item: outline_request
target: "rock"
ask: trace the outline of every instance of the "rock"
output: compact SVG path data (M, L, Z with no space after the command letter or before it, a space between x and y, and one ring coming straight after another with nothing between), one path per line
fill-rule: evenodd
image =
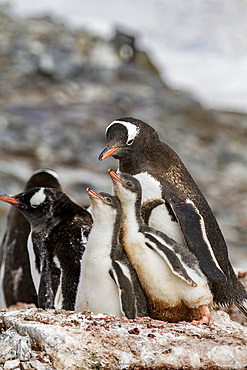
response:
M13 335L29 337L32 345L31 358L27 361L21 362L23 370L31 366L37 369L88 369L92 368L123 369L133 368L138 369L148 368L153 369L160 368L175 369L179 368L196 369L212 368L223 369L229 368L240 369L247 367L247 328L230 320L229 316L223 311L217 311L213 313L214 324L207 326L184 322L172 324L147 318L138 318L134 320L121 319L111 316L101 314L95 315L88 312L79 313L61 310L45 310L33 309L18 311L1 312L2 321L6 331L2 335L11 330ZM2 348L3 339L0 339L0 348Z
M49 366L48 366L44 363L43 363L40 361L36 359L31 359L29 363L32 368L36 370L51 370L54 368Z
M20 361L28 361L31 356L31 345L30 338L28 337L22 337L24 338L20 338L17 345L17 357L18 357Z
M19 368L20 361L18 360L9 360L7 361L6 361L4 365L4 369L9 370L13 370Z
M17 357L17 347L18 341L22 338L14 329L10 328L9 330L3 332L0 337L1 338L0 355L0 364L1 362L1 358L5 358L3 359L8 360L16 359Z

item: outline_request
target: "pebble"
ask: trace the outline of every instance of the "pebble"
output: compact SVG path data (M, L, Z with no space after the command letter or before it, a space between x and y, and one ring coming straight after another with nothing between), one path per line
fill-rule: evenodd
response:
M15 360L9 360L5 362L4 366L4 370L13 370L19 368L20 361L17 359Z
M29 337L22 337L24 338L20 338L17 344L17 348L16 353L17 351L17 357L18 357L20 361L26 361L30 359L31 355L31 342Z

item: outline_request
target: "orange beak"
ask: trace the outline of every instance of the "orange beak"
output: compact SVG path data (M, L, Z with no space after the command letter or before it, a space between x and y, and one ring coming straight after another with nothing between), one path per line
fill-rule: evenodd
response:
M112 169L109 169L108 172L112 178L117 180L122 184L124 183L122 181Z
M95 197L100 199L101 200L103 199L95 192L89 188L86 189L86 190L89 196Z
M112 155L115 151L119 149L119 147L111 148L113 149L108 149L108 147L106 147L101 153L99 157L99 159L100 161L105 159Z
M0 199L0 201L6 202L12 204L20 204L22 203L18 201L14 198L9 196L1 196Z

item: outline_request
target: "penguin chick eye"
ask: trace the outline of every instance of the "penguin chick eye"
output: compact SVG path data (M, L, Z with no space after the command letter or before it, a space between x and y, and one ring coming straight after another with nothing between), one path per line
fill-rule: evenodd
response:
M127 145L131 145L133 143L134 139L129 139L131 140L127 141Z
M112 203L112 199L110 198L105 198L106 203L112 204L110 203Z

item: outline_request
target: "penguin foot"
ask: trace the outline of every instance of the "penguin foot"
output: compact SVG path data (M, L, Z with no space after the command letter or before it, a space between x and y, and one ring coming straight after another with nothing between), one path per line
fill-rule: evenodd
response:
M19 309L23 309L36 308L36 305L33 303L27 303L18 301L17 300L16 305Z
M200 324L204 324L208 325L212 324L213 321L210 310L208 306L209 305L202 305L198 307L198 310L201 317L201 319L197 321L198 320L193 320L193 323Z

